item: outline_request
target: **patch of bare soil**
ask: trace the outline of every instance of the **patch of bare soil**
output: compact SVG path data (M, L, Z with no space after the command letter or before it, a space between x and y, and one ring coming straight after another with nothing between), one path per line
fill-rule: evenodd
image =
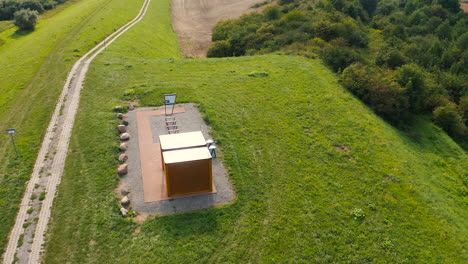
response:
M189 57L206 57L207 50L211 44L211 38L212 30L218 21L228 19L234 19L239 17L243 14L255 11L256 9L251 8L253 5L264 2L266 0L172 0L172 20L174 29L178 36L183 55Z

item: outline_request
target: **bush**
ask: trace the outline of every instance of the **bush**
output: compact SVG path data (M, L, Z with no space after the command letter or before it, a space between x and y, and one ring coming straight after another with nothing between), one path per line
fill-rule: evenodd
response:
M14 13L14 24L20 28L20 29L27 30L34 30L37 23L39 13L37 11L28 9L23 9Z
M272 21L270 20L275 20L279 19L281 15L280 10L277 6L271 6L267 8L263 12L266 19Z
M400 124L406 122L408 109L408 100L403 90L395 83L385 81L376 77L374 81L374 85L369 90L366 96L364 96L363 101L371 107L375 113L382 117L388 121L394 124Z
M43 5L44 9L48 10L53 9L56 7L57 4L58 3L53 0L47 0L43 2Z
M372 77L375 76L375 72L369 67L360 63L355 63L345 69L341 75L342 79L342 84L355 95L360 98L362 98L367 95L374 82Z
M324 61L332 70L336 72L340 72L354 62L362 61L358 54L349 48L331 46L333 47L327 47L323 49L321 53L321 57Z
M452 103L446 104L448 105L438 107L434 110L433 115L434 122L443 129L451 136L461 136L466 135L466 127L462 120L462 118L457 108L456 104Z
M233 56L232 49L230 44L229 41L225 40L220 40L222 41L217 41L213 43L211 47L209 49L207 55L207 57L224 57Z

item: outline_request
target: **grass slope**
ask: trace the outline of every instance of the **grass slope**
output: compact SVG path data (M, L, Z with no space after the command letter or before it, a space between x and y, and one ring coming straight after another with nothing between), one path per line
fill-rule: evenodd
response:
M185 59L167 60L180 54L170 49L148 50L163 44L159 39L176 46L175 37L169 26L168 0L153 1L149 16L144 22L165 29L151 32L151 39L143 35L129 48L131 37L126 36L97 60L90 69L71 143L70 155L55 207L45 259L46 263L205 263L284 263L462 263L466 258L466 200L467 156L449 137L422 118L409 134L401 132L385 123L339 85L334 75L318 61L292 56L264 56L197 60ZM233 204L204 211L153 218L140 225L119 216L117 199L114 190L119 180L116 174L118 137L116 130L118 122L111 110L129 89L134 90L143 105L161 105L163 93L177 92L182 101L199 103L205 118L212 125L239 196ZM250 77L251 72L268 72L268 77ZM145 26L134 29L137 35ZM137 58L148 53L151 58Z
M8 137L4 136L3 140L5 144L0 144L0 207L2 208L0 216L0 256L3 251L9 231L14 221L20 199L24 190L24 183L28 180L39 148L57 99L65 81L68 71L76 60L99 41L135 16L144 0L136 0L131 2L123 0L83 0L47 19L42 20L34 32L27 34L11 29L0 33L0 37L7 43L0 47L0 117L1 129L16 128L18 132L16 137L22 158L16 159Z

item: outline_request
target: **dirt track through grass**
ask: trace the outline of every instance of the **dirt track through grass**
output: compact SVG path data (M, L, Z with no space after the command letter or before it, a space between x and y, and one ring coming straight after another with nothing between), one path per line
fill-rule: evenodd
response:
M146 0L136 18L120 28L95 47L76 62L69 74L51 120L34 168L33 173L26 189L14 227L10 235L10 239L4 257L4 263L11 263L15 260L15 256L23 263L40 263L40 254L44 241L44 237L51 212L51 208L55 195L65 164L68 148L69 141L80 99L80 93L89 65L93 59L115 40L143 18L151 0ZM28 211L31 207L30 200L36 185L39 183L41 176L50 176L47 181L44 193L45 193L38 218L37 225L33 224L31 228L27 229L24 224L30 215ZM28 230L34 234L26 234L33 239L33 244L24 251L21 247L17 252L18 243L25 230ZM48 157L52 158L48 161Z
M253 5L264 2L266 0L193 0L189 1L183 0L172 0L172 22L175 30L179 38L182 52L184 56L193 57L206 57L206 53L211 43L211 36L212 30L218 21L228 19L234 19L240 17L242 14L255 11L252 7Z
M0 209L0 255L3 255L7 243L8 235L12 228L26 187L26 183L29 179L48 125L68 74L74 63L85 53L110 34L133 18L141 7L144 0L81 0L48 19L41 21L36 30L27 35L17 36L14 30L0 33L0 38L8 39L7 43L0 48L0 66L2 70L0 74L0 125L2 129L13 128L17 129L16 141L20 154L20 159L16 158L10 141L0 145ZM38 196L43 186L36 189ZM33 242L24 237L24 243ZM4 140L9 140L4 133ZM39 210L35 209L33 214Z

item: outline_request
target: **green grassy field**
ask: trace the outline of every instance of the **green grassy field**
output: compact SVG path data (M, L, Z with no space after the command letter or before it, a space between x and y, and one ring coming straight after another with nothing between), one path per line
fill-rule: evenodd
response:
M106 36L131 19L136 16L143 0L126 1L122 0L82 0L72 4L64 4L65 9L54 11L54 15L48 13L40 23L35 31L30 33L17 32L15 27L0 33L0 38L4 43L0 48L0 119L1 129L16 128L18 132L16 138L21 155L21 159L16 159L7 135L3 135L2 139L4 143L0 145L0 207L2 208L0 216L0 256L3 252L9 230L14 222L20 199L24 190L25 182L29 179L35 159L51 115L69 70L77 59Z
M153 1L147 17L94 62L89 72L71 142L71 151L55 205L45 263L257 263L463 263L467 257L466 249L467 155L447 135L422 117L410 131L400 131L385 123L339 85L335 75L318 61L294 56L263 56L216 59L179 59L176 38L169 25L169 0ZM119 180L115 172L118 142L117 125L113 106L120 104L129 90L134 90L142 105L161 105L164 93L177 92L181 102L198 102L221 148L238 196L233 204L197 212L151 218L140 225L119 215L118 198L114 192ZM254 72L268 72L266 77L248 76ZM147 24L159 29L149 31Z

